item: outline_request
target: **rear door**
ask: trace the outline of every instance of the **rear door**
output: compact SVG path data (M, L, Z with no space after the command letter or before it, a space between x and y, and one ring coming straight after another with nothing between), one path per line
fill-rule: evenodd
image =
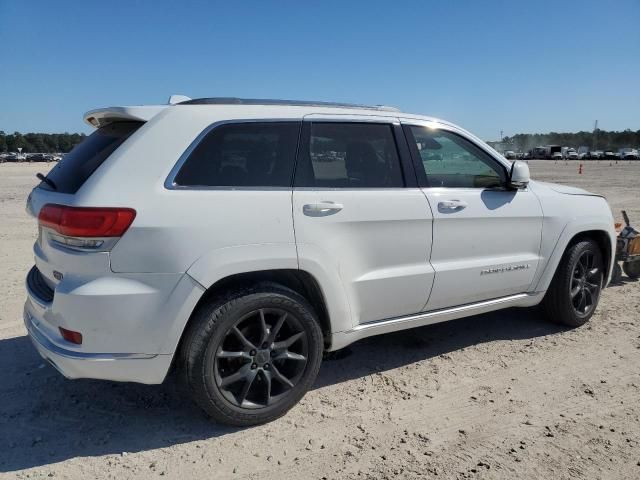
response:
M309 115L304 120L293 195L293 216L300 268L322 277L338 279L347 295L353 325L420 312L429 296L433 280L433 270L429 262L432 214L424 195L418 187L404 136L397 118L369 116L331 116Z
M492 299L528 291L538 265L542 228L542 209L536 196L527 188L515 190L506 187L507 167L462 131L440 124L421 124L410 121L404 128L415 163L419 181L430 204L434 216L431 262L435 271L435 282L426 310L432 310Z

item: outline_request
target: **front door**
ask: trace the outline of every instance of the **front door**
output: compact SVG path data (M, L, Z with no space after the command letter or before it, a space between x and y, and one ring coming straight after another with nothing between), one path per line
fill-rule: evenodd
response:
M351 325L363 323L420 312L428 298L433 282L433 270L428 259L431 248L432 217L428 202L416 182L412 168L405 139L397 119L364 117L360 118L320 118L312 116L304 119L303 136L299 152L293 200L294 225L300 268L321 277L337 279L345 292L351 313ZM413 187L405 180L409 173L413 175ZM398 149L398 142L404 142L404 151Z
M431 206L434 218L431 263L435 271L434 286L425 310L439 309L526 292L530 288L539 260L542 226L542 209L536 196L528 189L515 190L507 188L507 167L464 133L439 124L421 125L404 125L423 190Z

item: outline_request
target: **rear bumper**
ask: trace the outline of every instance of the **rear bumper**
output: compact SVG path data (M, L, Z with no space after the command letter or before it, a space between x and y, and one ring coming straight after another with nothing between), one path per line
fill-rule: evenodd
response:
M24 308L24 322L32 342L40 354L67 378L87 378L155 384L162 383L170 367L176 347L185 324L203 289L184 274L175 283L173 275L138 274L134 279L116 276L84 278L79 281L66 278L52 289L35 267L28 275L26 283L27 297ZM66 341L59 332L59 326L83 333L83 344L79 345Z
M87 378L117 381L127 381L150 384L157 384L162 383L171 364L172 355L158 355L119 353L93 353L68 349L58 344L48 336L40 326L40 322L30 311L30 298L24 309L24 321L30 338L39 354L50 363L64 376L71 379Z

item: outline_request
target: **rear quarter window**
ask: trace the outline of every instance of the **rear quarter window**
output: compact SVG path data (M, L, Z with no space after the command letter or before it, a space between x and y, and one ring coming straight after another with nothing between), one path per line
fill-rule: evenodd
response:
M255 122L226 124L218 126L207 133L191 152L184 162L173 181L175 186L192 187L291 187L300 126L300 122L273 122Z
M62 159L49 173L47 177L56 187L42 181L39 187L45 189L68 194L74 194L110 155L128 138L144 124L144 122L115 122L100 128L90 135Z

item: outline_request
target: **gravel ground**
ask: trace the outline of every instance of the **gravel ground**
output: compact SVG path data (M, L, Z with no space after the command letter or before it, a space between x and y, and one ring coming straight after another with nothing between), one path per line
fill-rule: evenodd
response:
M257 478L261 479L304 478L631 478L640 478L640 282L625 281L606 290L591 323L571 331L546 322L536 310L513 309L363 340L324 362L316 386L287 416L267 425L246 429L227 428L209 422L184 395L175 377L158 387L85 380L67 381L40 359L25 336L21 315L24 298L23 279L32 262L31 246L36 234L35 222L24 211L25 198L36 181L34 172L46 170L44 165L1 164L0 173L0 290L5 292L0 309L0 478ZM606 195L617 217L623 207L640 226L640 162L587 162L582 176L577 174L578 162L530 161L533 178L579 186Z

